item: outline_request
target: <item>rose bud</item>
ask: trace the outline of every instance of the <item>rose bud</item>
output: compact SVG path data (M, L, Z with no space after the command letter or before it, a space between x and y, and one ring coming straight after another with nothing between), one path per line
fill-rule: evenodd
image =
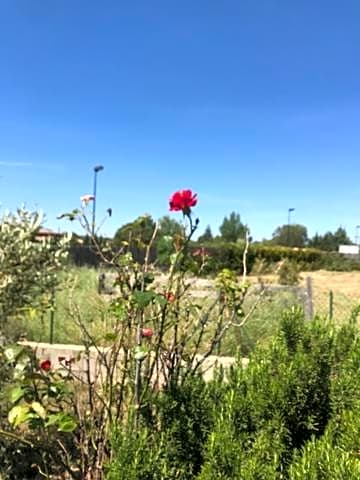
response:
M51 368L51 362L48 358L47 360L44 360L40 362L40 369L41 369L46 372L48 372Z
M176 297L174 293L170 292L166 292L165 291L164 296L169 303L173 303L176 299Z
M150 328L143 328L142 327L141 332L142 337L151 338L153 335L153 330Z

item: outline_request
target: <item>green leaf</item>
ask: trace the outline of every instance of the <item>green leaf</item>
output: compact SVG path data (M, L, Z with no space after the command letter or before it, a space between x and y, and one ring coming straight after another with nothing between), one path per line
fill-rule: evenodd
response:
M151 291L141 292L143 291L135 291L133 295L133 298L139 309L140 308L144 308L150 304L153 300L156 295L155 292Z
M69 415L64 415L58 423L58 431L65 432L70 432L74 431L77 426L77 424L75 420Z
M31 407L32 409L40 418L45 419L46 415L46 412L44 407L38 402L35 402L35 401L31 403Z
M19 362L17 363L16 364L13 373L14 374L14 378L18 378L21 377L27 366L27 363Z
M20 386L18 386L13 388L12 388L9 393L9 399L11 403L15 403L23 397L25 392Z
M55 425L59 422L59 420L63 415L63 413L58 413L56 414L51 414L47 417L46 426L46 427L50 426Z
M4 352L5 358L6 358L8 362L14 362L22 347L13 346L5 349Z
M104 335L104 340L107 341L112 342L110 341L115 341L117 337L117 334L115 333L109 332Z
M168 302L164 295L158 294L157 293L154 297L154 301L160 305L161 306L163 306L167 304Z
M145 359L148 354L148 351L146 347L142 346L136 346L134 349L134 356L135 360L140 361L144 359Z
M155 278L154 274L150 272L148 272L144 274L144 281L145 285L148 285L154 282Z
M30 409L28 405L17 405L10 410L8 414L8 419L9 423L16 427L26 422L29 418Z
M169 259L170 261L170 265L172 265L173 266L176 262L179 256L179 261L181 255L178 255L180 254L176 252L171 254Z
M61 412L58 413L49 415L46 422L46 427L47 427L55 425L57 426L57 430L63 432L71 432L77 427L77 423L71 415Z

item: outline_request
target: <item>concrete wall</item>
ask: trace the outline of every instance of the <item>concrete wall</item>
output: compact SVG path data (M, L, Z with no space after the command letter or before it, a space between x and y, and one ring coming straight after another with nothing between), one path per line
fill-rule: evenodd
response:
M27 341L23 341L19 344L32 348L35 352L37 357L40 361L45 360L50 360L53 369L57 369L66 371L70 370L77 376L84 379L90 378L90 381L98 380L104 373L104 367L101 366L101 358L99 362L99 355L105 355L108 349L91 347L89 349L89 363L85 354L85 347L80 345L39 343ZM235 357L220 357L212 355L207 357L202 366L202 370L204 375L205 380L210 380L213 375L214 367L217 365L226 368L235 362ZM203 357L199 355L195 357L195 362ZM244 364L247 365L247 359L244 359Z

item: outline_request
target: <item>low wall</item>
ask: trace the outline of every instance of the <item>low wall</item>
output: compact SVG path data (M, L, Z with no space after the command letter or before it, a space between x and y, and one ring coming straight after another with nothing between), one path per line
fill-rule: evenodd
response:
M101 348L89 347L89 361L88 361L85 347L80 345L62 344L53 344L38 342L23 341L18 343L31 348L35 351L36 356L40 361L45 360L50 360L53 369L58 369L71 370L75 376L82 378L87 378L91 381L97 380L102 373L104 368L99 360L99 355L106 355L108 348ZM210 355L204 361L201 367L205 380L208 381L213 377L214 367L220 366L227 368L235 362L235 357ZM195 356L195 362L204 358L200 355ZM244 366L249 360L243 359Z

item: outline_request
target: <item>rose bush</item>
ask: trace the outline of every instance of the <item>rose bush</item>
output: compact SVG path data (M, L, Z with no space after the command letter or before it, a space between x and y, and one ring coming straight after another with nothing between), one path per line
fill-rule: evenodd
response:
M89 203L82 201L82 207L60 216L72 220L78 219L84 228L103 264L114 272L117 293L104 306L104 315L107 319L100 334L94 336L75 299L69 294L69 316L81 332L84 347L79 359L86 370L79 372L72 363L62 357L59 372L45 357L35 368L25 368L17 382L18 392L26 391L26 395L15 396L10 416L12 432L32 444L34 450L43 456L39 470L56 458L73 479L103 480L104 466L111 456L110 434L115 425L129 425L136 433L144 423L161 430L164 420L158 417L158 402L161 392L181 389L184 384L199 374L206 360L215 350L219 353L221 341L231 326L239 324L243 317L240 304L247 287L245 283L241 291L233 288L233 278L222 277L214 294L200 304L192 295L192 282L187 273L194 263L199 271L207 260L206 254L194 259L189 245L200 221L192 216L192 208L197 205L197 195L190 190L179 190L170 196L169 209L184 214L184 227L172 235L173 250L169 258L169 266L165 284L158 285L155 280L155 266L149 262L150 252L157 230L156 226L145 247L144 261L140 263L134 260L127 242L122 242L115 252L105 244L100 246L96 235L92 235L92 225L87 218ZM42 446L47 443L51 434L59 447L59 452L43 451ZM54 435L54 425L64 434L69 434L70 452L66 442ZM54 411L52 392L59 394L59 411ZM17 361L13 368L17 372ZM34 442L34 428L37 436Z

